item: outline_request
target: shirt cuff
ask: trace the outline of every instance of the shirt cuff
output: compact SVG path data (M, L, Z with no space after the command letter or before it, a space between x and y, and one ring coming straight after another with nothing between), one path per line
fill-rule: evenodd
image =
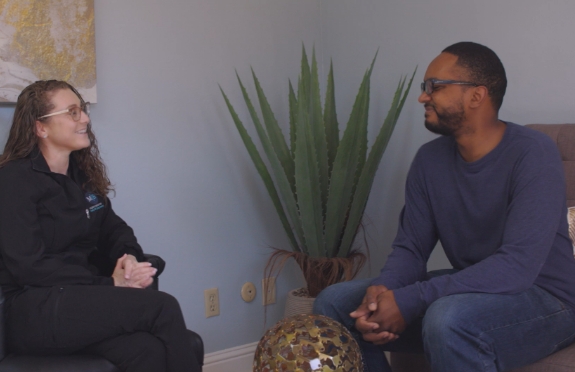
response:
M427 308L425 301L421 298L419 286L419 282L405 287L393 290L395 301L406 323L409 324L419 317L423 316Z
M140 249L135 248L131 247L125 247L120 251L122 252L119 257L116 258L116 260L120 258L123 254L133 255L137 260L138 262L142 262L145 261L143 253Z

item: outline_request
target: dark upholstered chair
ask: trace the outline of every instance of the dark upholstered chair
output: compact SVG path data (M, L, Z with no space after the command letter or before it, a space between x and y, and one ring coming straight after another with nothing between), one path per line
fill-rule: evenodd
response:
M548 135L557 143L563 162L566 180L567 190L567 204L569 208L575 206L575 124L532 124L527 126L542 132ZM575 371L575 344L566 348L530 365L509 372L571 372ZM393 372L429 372L430 369L422 354L391 353L391 364Z
M4 299L0 290L0 372L121 372L112 363L103 358L91 355L83 354L79 354L63 356L32 356L8 354L4 331L3 307ZM200 336L196 332L189 331L190 344L196 354L201 366L203 365L204 351L203 342ZM164 260L157 256L153 255L145 255L148 262L152 262L152 266L158 269L154 282L150 287L150 290L158 290L158 278L165 266Z

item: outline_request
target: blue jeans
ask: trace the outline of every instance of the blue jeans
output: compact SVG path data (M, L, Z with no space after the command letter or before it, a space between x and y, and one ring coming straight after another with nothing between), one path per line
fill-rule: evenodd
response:
M366 372L391 372L383 351L424 352L433 372L470 371L504 371L532 363L569 345L575 340L575 312L546 291L536 286L517 294L507 295L476 293L460 294L443 297L434 302L427 310L423 318L411 323L396 341L380 346L364 341L354 326L355 320L348 315L359 306L372 279L364 279L332 285L321 292L314 303L314 313L328 316L345 325L358 341L364 360Z

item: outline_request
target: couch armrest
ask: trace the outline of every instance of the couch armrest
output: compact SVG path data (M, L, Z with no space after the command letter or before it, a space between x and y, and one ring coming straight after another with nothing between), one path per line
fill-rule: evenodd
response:
M192 348L193 351L200 366L203 366L204 362L204 346L203 341L200 335L195 332L188 330L188 335Z
M156 255L150 254L144 254L144 257L146 261L151 263L153 267L157 269L158 270L155 276L154 277L154 282L148 288L156 290L158 290L159 286L159 276L163 271L165 267L165 261L160 257Z
M159 276L163 271L165 267L165 261L160 257L156 255L150 254L144 254L145 259L146 261L151 263L154 268L158 269L156 276Z
M4 359L6 356L5 334L4 313L4 308L3 310L4 302L4 298L1 288L0 290L0 361Z

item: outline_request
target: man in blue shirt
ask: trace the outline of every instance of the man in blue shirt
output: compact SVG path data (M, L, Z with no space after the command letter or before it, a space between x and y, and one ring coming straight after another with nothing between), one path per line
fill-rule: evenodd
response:
M390 371L381 350L404 351L424 351L433 371L504 371L534 362L568 345L575 340L575 265L566 216L565 185L561 160L556 145L546 135L512 123L499 120L498 114L507 85L504 67L496 54L487 47L471 42L461 42L447 48L431 62L426 72L419 101L425 108L425 127L442 136L422 146L415 157L407 177L404 206L392 251L378 278L337 284L318 295L313 311L336 318L354 332L360 343L368 371ZM426 273L427 260L439 240L453 269Z

